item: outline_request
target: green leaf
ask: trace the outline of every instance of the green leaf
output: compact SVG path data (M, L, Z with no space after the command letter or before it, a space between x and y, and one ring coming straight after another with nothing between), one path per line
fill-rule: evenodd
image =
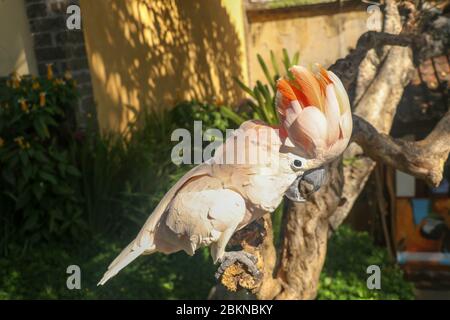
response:
M33 122L33 125L36 131L40 138L45 139L43 138L48 138L50 137L49 132L47 127L43 121L41 117L37 117Z
M26 218L25 222L22 228L22 231L26 231L34 229L37 225L38 219L38 213L35 211L31 211L34 212L34 213Z
M34 194L37 200L41 200L43 194L45 190L40 184L34 184L32 188Z
M270 94L267 88L267 86L265 86L259 81L257 81L257 91L256 89L258 102L263 112L264 116L264 120L269 123L271 123L271 113L267 106L267 102L271 103L272 99L271 100Z
M57 180L55 176L44 171L40 171L39 174L40 177L45 180L53 184L57 184Z
M22 151L19 152L19 156L23 167L29 167L30 164L28 156L26 152L22 150Z
M12 193L8 191L4 191L3 194L7 196L13 200L15 202L17 201L17 197L12 194Z
M279 76L278 77L281 75L278 68L278 65L275 58L274 52L271 49L270 52L270 57L273 68L275 72L275 76Z
M240 87L243 90L248 94L254 98L256 99L254 92L247 86L241 81L238 78L234 77L233 78Z
M66 196L74 193L74 192L69 186L62 184L58 184L60 185L55 185L52 189L52 191L56 194Z
M73 176L80 177L81 175L80 171L75 167L74 166L68 165L66 168L66 170L69 174Z
M58 163L57 167L58 167L59 172L62 177L65 178L66 170L66 166L62 163Z
M294 57L292 59L292 65L296 65L300 62L299 61L300 54L298 50L294 55Z
M38 150L35 153L35 158L39 161L43 163L48 163L49 161L48 157L45 155L44 154L42 151Z
M288 72L291 65L291 64L288 52L287 51L284 47L282 51L283 57L283 65L284 63L286 73Z
M268 69L266 64L260 54L257 54L257 58L260 65L265 75L267 80L272 88L275 86L275 83L273 82L273 78Z
M42 117L44 118L42 119L44 119L46 124L47 124L48 127L49 125L57 127L58 125L58 123L51 117L47 115L46 115Z
M11 170L5 169L2 170L2 175L6 182L13 186L16 184L16 178Z
M16 202L15 205L15 209L18 210L19 210L25 207L28 203L30 198L30 194L27 192L22 192L18 197Z
M239 125L246 121L246 119L237 113L233 111L230 107L226 106L222 106L221 109L222 114L238 125Z

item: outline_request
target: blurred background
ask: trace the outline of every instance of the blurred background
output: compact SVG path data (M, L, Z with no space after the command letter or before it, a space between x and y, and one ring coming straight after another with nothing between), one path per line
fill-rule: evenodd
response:
M272 123L277 117L262 111L271 109L273 94L270 90L274 76L284 74L286 67L297 63L308 65L317 62L327 67L350 52L370 24L375 31L382 22L381 12L367 10L370 4L361 1L281 0L195 0L189 1L163 0L0 0L0 299L174 299L178 298L205 299L216 282L208 250L200 250L193 258L181 253L168 256L158 254L140 258L106 286L98 288L96 284L109 263L132 238L165 192L190 166L175 166L170 159L172 131L176 128L193 129L193 120L201 120L204 128L236 128L245 119L260 118ZM372 175L346 221L330 239L325 266L321 276L317 299L408 299L434 297L449 298L450 275L450 213L449 169L439 188L430 188L424 182L380 164ZM418 65L414 79L407 87L394 120L391 136L415 140L425 137L448 109L448 54L430 58ZM368 290L366 267L374 264L382 268L382 290ZM66 267L77 264L81 268L82 286L81 290L68 290ZM81 29L68 30L66 9L71 3L81 8ZM275 238L279 245L281 213L280 209L273 216Z

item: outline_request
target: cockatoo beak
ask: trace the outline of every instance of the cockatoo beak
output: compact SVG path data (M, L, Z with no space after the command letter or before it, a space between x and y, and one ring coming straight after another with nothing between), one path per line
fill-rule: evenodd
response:
M299 188L302 195L306 197L312 193L318 191L321 187L321 186L325 184L327 180L327 169L320 167L322 168L313 169L305 172L300 182Z
M319 190L322 185L324 185L327 179L327 173L326 169L322 168L318 168L307 171L302 175L298 176L294 182L290 186L286 192L285 195L288 199L294 202L305 202L307 197L311 194Z
M300 182L303 176L301 175L299 175L295 180L289 187L287 191L285 192L285 196L290 200L294 202L304 202L307 200L301 196L299 188Z

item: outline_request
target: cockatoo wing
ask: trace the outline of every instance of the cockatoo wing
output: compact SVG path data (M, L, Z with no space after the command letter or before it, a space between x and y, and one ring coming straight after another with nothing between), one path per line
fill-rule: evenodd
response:
M232 235L244 217L246 210L246 206L243 197L239 193L229 189L224 188L221 180L213 177L203 176L185 185L177 194L169 206L165 220L165 226L159 226L155 236L155 242L157 250L168 253L183 250L190 255L193 255L196 249L202 246L207 246L213 243L219 243L219 245L212 247L212 253L214 260L220 258L229 239L228 235ZM174 236L168 236L169 232L165 230L160 234L160 228L168 227Z
M165 195L147 220L137 236L113 261L109 266L107 271L98 284L102 285L140 255L145 252L149 253L155 250L154 239L154 235L155 229L168 206L180 189L192 179L211 174L211 167L207 164L201 164L187 172Z

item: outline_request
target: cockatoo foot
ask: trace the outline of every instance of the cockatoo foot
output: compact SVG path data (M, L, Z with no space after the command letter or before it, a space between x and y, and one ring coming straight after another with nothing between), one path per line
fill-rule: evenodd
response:
M258 269L256 265L258 259L256 256L245 251L233 251L231 252L225 252L222 258L221 257L218 261L220 265L218 269L215 274L216 279L219 280L227 268L234 264L235 262L239 262L247 267L247 269L251 275L257 279L261 278L261 273Z

